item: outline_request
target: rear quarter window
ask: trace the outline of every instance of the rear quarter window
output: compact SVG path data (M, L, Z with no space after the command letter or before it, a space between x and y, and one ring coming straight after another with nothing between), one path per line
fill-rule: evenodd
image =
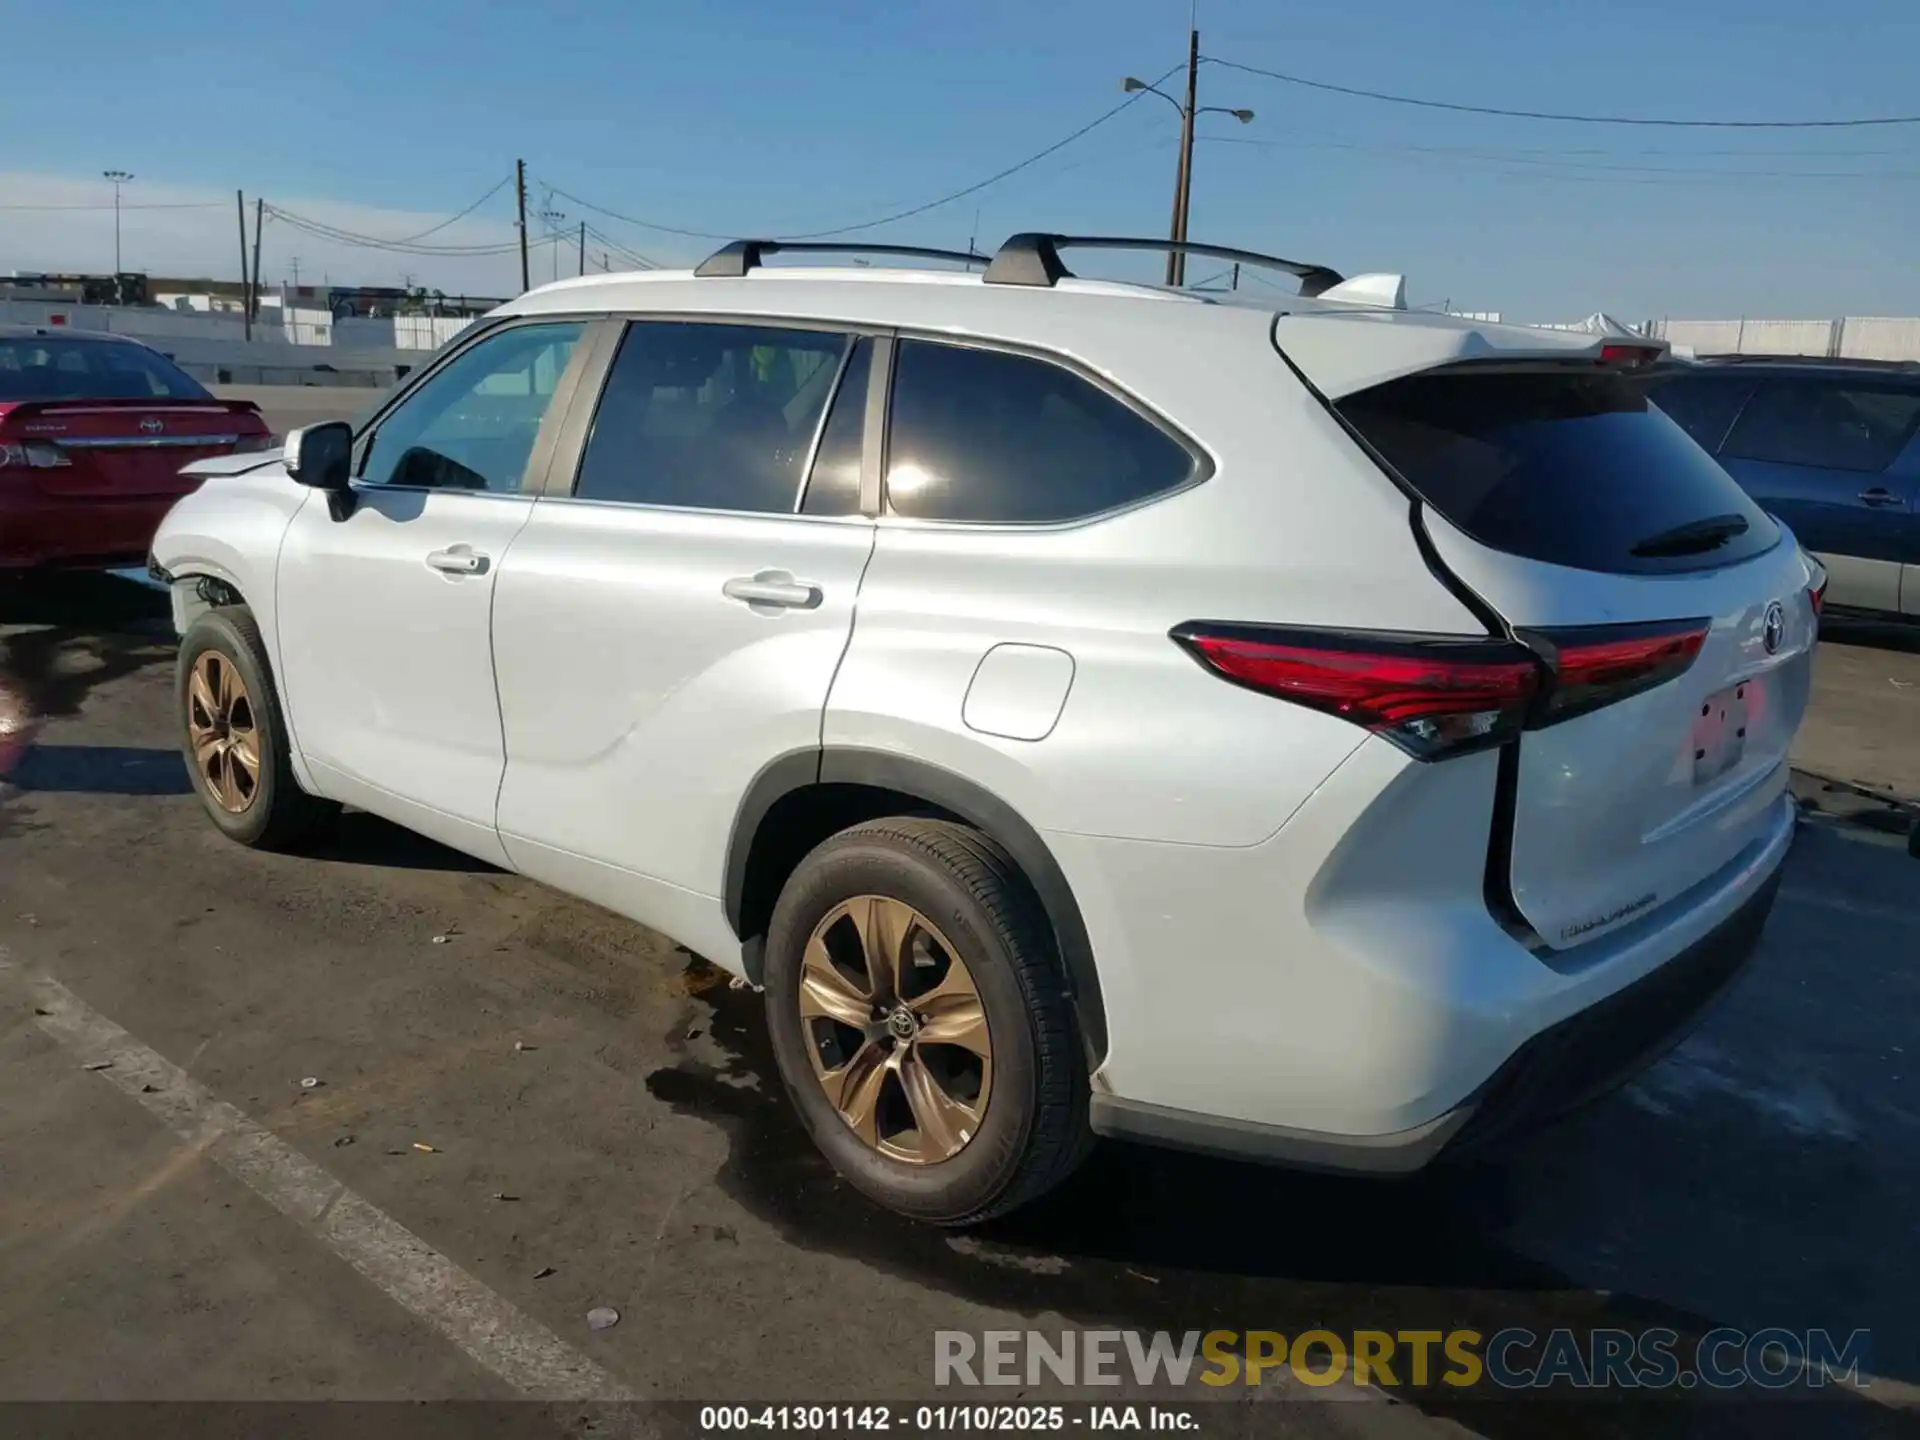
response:
M1469 370L1430 372L1362 391L1339 401L1337 410L1424 502L1480 543L1526 558L1586 570L1613 573L1664 573L1724 566L1764 552L1779 542L1779 530L1705 451L1648 397L1646 379L1617 373L1562 369L1501 371Z
M1155 422L1087 379L1051 361L992 349L904 338L899 344L893 384L886 494L890 512L908 518L979 524L1037 524L1085 519L1179 489L1200 475L1200 463L1193 452Z

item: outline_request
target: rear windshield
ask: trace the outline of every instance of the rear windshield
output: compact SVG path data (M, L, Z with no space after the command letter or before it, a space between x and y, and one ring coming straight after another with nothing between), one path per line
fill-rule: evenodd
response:
M31 336L0 336L0 401L61 401L87 399L164 399L203 400L209 398L207 390L163 356L140 345L113 341Z
M1646 396L1645 380L1621 374L1544 370L1431 372L1362 391L1339 402L1339 412L1384 456L1418 495L1451 523L1485 545L1528 558L1586 570L1616 573L1660 573L1725 566L1761 553L1778 544L1779 531L1718 464Z

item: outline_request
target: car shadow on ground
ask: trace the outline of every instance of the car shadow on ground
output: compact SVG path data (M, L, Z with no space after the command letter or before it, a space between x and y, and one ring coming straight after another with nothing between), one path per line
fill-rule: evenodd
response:
M376 816L356 810L344 811L301 849L302 857L321 861L398 869L427 870L460 873L502 873L496 866L443 845Z
M1659 1234L1667 1170L1712 1204L1743 1203L1796 1173L1795 1205L1817 1188L1832 1159L1767 1135L1745 1132L1714 1155L1700 1154L1700 1136L1619 1095L1566 1122L1553 1140L1392 1181L1313 1175L1105 1141L1061 1188L1016 1214L960 1233L914 1223L876 1208L837 1177L803 1132L777 1076L757 995L695 978L708 967L694 960L688 975L708 1032L728 1058L713 1066L667 1036L683 1059L647 1076L648 1091L677 1111L716 1123L730 1139L719 1187L798 1247L844 1255L971 1303L1034 1316L1038 1325L1185 1332L1436 1331L1571 1330L1585 1341L1597 1329L1672 1329L1682 1361L1722 1318L1571 1271L1539 1257L1582 1245L1548 1217L1548 1244L1533 1243L1543 1205L1603 1234L1594 1217L1562 1192L1627 1206L1650 1225L1643 1243L1663 1250L1701 1243L1693 1212L1671 1245ZM1494 1440L1525 1436L1879 1434L1889 1411L1831 1388L1820 1403L1752 1405L1667 1391L1653 1406L1456 1393L1439 1386L1402 1397ZM1865 1217L1891 1237L1907 1223L1878 1213L1880 1188ZM1792 1257L1770 1254L1767 1264L1792 1268Z

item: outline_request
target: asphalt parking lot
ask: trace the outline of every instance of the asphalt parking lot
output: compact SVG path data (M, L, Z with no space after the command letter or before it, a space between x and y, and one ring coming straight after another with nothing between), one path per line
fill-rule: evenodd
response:
M1250 1433L1324 1436L1909 1434L1920 1387L1920 1247L1920 869L1902 833L1920 796L1920 636L1839 632L1823 644L1795 788L1810 805L1759 957L1699 1035L1633 1086L1510 1156L1394 1185L1313 1178L1108 1145L1068 1187L1031 1211L964 1237L893 1222L838 1183L788 1120L751 996L650 932L357 815L310 858L254 854L223 841L201 817L174 747L171 636L160 595L98 576L17 589L0 615L0 646L54 719L0 803L0 1401L602 1398L855 1401L930 1397L934 1331L1094 1326L1153 1330L1666 1325L1693 1336L1719 1325L1872 1332L1866 1398L1735 1410L1669 1400L1657 1411L1429 1397L1407 1405L1281 1390ZM619 1323L594 1330L587 1312L605 1305Z

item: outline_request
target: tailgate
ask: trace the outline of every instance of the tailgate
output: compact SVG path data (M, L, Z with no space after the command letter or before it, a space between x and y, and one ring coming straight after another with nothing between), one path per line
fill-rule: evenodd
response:
M1661 580L1600 577L1573 570L1549 584L1437 517L1429 517L1429 531L1442 562L1515 626L1550 630L1582 627L1598 614L1613 623L1699 618L1706 632L1694 661L1679 677L1591 712L1522 733L1512 774L1509 880L1515 907L1551 946L1565 949L1648 913L1726 867L1770 829L1787 786L1789 752L1809 701L1815 626L1806 567L1790 538L1762 555L1724 569Z
M1416 370L1338 396L1334 409L1415 498L1437 560L1552 668L1546 696L1503 756L1488 882L1552 948L1569 949L1658 909L1725 867L1777 822L1791 744L1807 705L1815 627L1807 567L1797 547L1681 429L1648 401L1638 355L1602 360L1599 339L1585 336L1583 355L1521 352ZM1420 348L1386 344L1384 359L1341 358L1340 374L1382 373Z

